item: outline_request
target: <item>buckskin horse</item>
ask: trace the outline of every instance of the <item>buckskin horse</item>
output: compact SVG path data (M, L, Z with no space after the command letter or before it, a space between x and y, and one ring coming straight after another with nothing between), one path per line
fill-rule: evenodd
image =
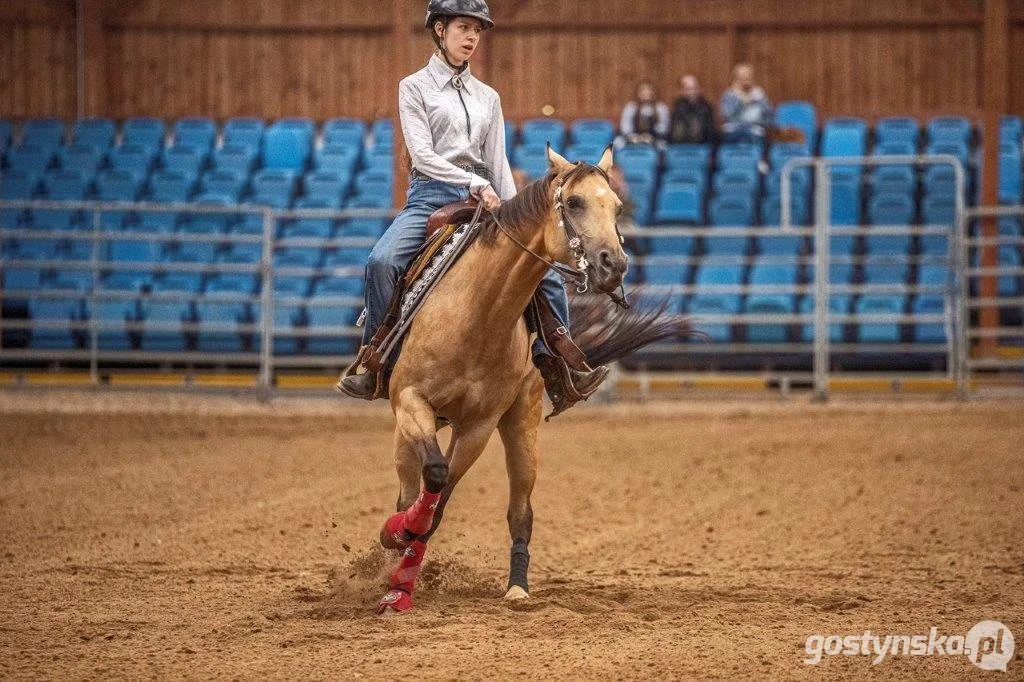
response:
M498 429L505 451L510 490L507 517L512 542L507 599L528 598L528 567L533 518L530 499L537 473L537 434L542 411L543 382L531 359L531 337L523 314L549 266L585 279L596 292L612 294L620 287L628 264L616 223L622 204L607 180L613 154L609 147L597 165L569 162L549 148L550 171L482 221L474 240L426 299L409 329L387 385L395 420L394 451L400 489L396 513L386 521L379 537L385 548L403 551L377 610L382 616L412 609L412 594L429 539L438 527L450 494L481 453L494 430ZM664 317L662 309L643 313L592 313L581 316L597 325L584 332L586 358L597 365L619 358L653 341L686 332L686 321ZM452 428L450 446L442 454L436 430L446 423Z

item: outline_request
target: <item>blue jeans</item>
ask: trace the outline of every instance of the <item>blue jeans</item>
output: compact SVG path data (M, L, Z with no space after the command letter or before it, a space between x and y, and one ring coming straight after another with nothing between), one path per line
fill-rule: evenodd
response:
M450 203L467 200L470 189L431 179L416 178L410 181L406 205L372 249L367 263L365 295L367 313L363 337L364 344L370 340L383 321L397 283L415 254L424 242L428 218L436 210ZM549 269L539 287L551 305L561 324L568 327L568 304L561 276ZM533 347L533 356L550 353L538 338Z

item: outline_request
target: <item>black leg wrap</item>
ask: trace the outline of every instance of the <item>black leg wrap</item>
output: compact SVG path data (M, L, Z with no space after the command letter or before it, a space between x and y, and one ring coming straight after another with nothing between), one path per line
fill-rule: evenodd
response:
M527 577L530 559L527 542L521 539L517 539L513 544L510 557L510 572L509 576L508 589L515 585L521 587L524 591L529 592Z

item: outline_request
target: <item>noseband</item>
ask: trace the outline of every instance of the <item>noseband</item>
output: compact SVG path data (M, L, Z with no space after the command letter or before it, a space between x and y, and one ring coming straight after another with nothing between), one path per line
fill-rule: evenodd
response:
M558 263L535 252L518 239L492 213L492 217L499 229L519 247L560 274L574 281L578 294L586 293L589 288L589 277L587 270L590 264L586 257L582 238L566 213L562 195L564 185L568 172L560 177L554 195L554 209L558 217L558 225L566 234L569 247L576 261L575 268ZM620 286L622 293L608 292L607 295L619 306L630 309L625 297L624 287ZM598 173L608 182L608 174L598 166L576 162L575 168L588 166ZM616 224L615 229L621 245L625 241Z

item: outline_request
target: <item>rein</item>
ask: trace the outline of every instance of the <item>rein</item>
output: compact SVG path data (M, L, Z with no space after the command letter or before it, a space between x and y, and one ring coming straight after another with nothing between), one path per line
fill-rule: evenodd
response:
M534 251L524 244L508 229L501 223L496 214L490 215L498 228L518 247L560 274L574 281L578 295L585 293L589 290L589 276L587 272L590 263L586 258L581 237L566 214L562 198L562 194L565 177L559 179L558 186L554 193L554 209L559 216L558 226L565 231L568 238L568 245L577 261L575 268L556 262ZM630 307L625 299L624 287L620 286L621 294L614 292L607 293L614 303L625 309ZM616 225L615 229L621 244L623 238ZM598 168L602 176L607 180L608 176L604 171Z

